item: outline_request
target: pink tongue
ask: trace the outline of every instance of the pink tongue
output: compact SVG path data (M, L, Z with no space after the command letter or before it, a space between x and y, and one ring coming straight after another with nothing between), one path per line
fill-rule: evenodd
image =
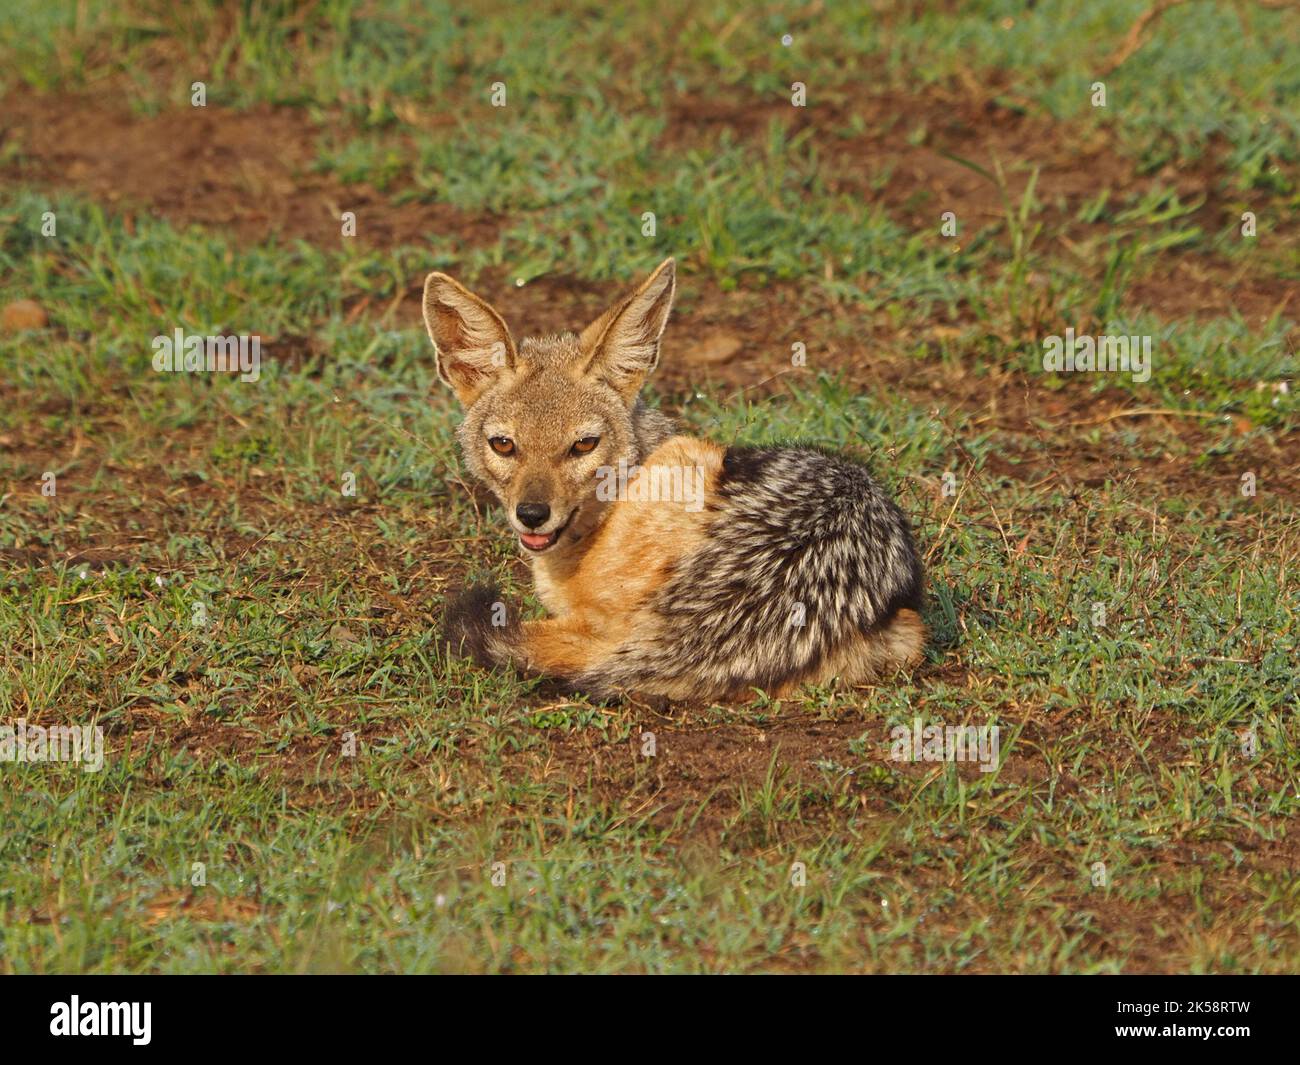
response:
M552 538L552 534L521 534L521 539L525 545L531 548L539 548L547 546L550 542Z

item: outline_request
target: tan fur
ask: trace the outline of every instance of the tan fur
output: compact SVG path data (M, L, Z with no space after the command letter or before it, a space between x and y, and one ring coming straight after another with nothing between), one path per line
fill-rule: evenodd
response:
M662 584L671 563L703 541L710 516L706 508L692 512L684 502L636 500L637 486L657 467L699 467L704 470L706 498L715 488L725 449L708 442L683 436L672 437L643 460L641 473L629 482L629 499L611 502L603 522L581 552L542 555L534 561L534 577L539 597L550 612L560 615L577 612L624 629L630 606L639 603Z
M819 669L808 676L794 679L774 693L781 698L792 694L804 683L825 684L835 679L847 684L865 683L883 679L903 669L913 668L921 663L927 635L926 627L915 611L904 608L896 612L892 618L877 630L863 634L831 654L821 664Z

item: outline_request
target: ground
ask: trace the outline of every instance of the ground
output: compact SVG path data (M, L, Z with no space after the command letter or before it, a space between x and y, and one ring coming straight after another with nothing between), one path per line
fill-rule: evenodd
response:
M386 0L248 4L15 2L0 35L0 306L34 301L0 330L0 724L93 724L105 730L105 766L0 763L0 972L421 971L1284 972L1300 968L1300 735L1296 657L1300 417L1295 398L1300 269L1300 11L1262 2L1139 2L804 5L669 2L605 14L561 4L447 6ZM668 254L679 257L679 295L651 398L690 430L718 441L814 440L864 458L912 517L927 565L928 659L915 673L875 686L715 705L594 704L540 679L479 669L449 654L436 637L445 593L488 571L534 610L527 573L497 508L467 477L453 447L454 399L437 382L418 310L424 274L446 269L494 302L518 333L581 327ZM151 343L175 329L261 338L259 380L153 371ZM1151 375L1044 372L1044 339L1064 332L1152 337ZM891 759L891 729L914 721L1000 728L999 767Z

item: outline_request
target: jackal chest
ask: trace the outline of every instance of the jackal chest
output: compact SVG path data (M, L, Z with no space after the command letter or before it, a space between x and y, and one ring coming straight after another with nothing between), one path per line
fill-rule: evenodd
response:
M533 569L535 594L550 615L560 617L572 613L573 609L571 598L566 592L565 586L567 582L555 574L552 569L539 563L534 565Z

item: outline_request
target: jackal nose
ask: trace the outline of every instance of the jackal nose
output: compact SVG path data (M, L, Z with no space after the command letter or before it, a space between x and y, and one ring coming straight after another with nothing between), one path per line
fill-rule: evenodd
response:
M526 502L516 505L516 515L519 521L528 528L533 529L545 523L550 517L550 507L545 503Z

